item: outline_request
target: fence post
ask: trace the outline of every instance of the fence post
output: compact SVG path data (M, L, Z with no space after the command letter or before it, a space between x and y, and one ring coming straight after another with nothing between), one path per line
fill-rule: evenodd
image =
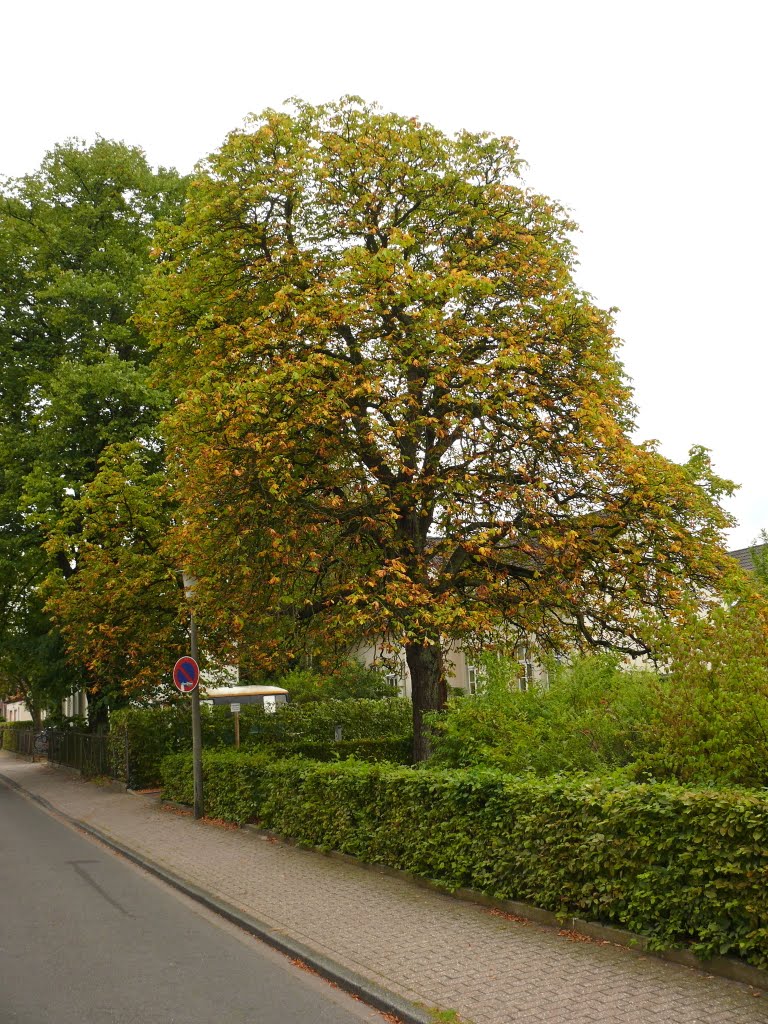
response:
M125 723L125 773L126 789L130 788L130 759L129 736L129 732L127 723Z

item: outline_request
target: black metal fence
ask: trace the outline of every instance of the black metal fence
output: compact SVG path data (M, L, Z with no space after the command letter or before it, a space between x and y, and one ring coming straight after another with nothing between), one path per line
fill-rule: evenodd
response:
M60 731L49 730L47 734L47 756L49 762L76 768L84 777L107 776L113 775L107 735L78 732L68 730Z
M0 747L5 750L31 757L38 756L45 756L47 748L44 733L36 732L32 727L23 729L9 728L3 729L0 738Z
M127 741L118 745L106 734L94 734L82 731L47 729L37 731L31 728L3 729L0 734L0 747L5 750L35 759L46 759L51 763L68 766L77 770L85 777L105 776L124 779L127 769Z

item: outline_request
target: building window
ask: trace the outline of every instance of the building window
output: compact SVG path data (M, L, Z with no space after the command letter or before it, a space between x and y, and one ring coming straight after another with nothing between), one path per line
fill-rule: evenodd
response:
M467 684L468 692L473 695L477 693L478 678L479 676L478 666L467 664Z
M534 683L534 667L533 662L527 659L519 661L520 669L518 680L518 689L522 692L527 691Z

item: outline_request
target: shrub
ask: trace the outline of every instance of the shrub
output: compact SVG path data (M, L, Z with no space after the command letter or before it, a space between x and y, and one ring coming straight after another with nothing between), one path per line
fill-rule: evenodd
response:
M206 814L210 817L242 823L254 817L263 799L262 787L266 771L271 759L267 754L246 754L232 750L203 752L203 778ZM191 754L174 754L165 758L162 763L163 796L180 803L192 805L194 800Z
M618 779L512 778L497 771L416 769L354 762L323 764L298 759L279 762L245 753L211 753L204 755L205 796L208 814L243 823L249 819L303 843L352 854L364 860L414 872L455 888L464 886L502 898L527 901L565 916L578 915L648 934L655 949L689 945L699 956L733 953L760 967L768 966L768 798L762 793L689 790L671 784L632 784ZM162 764L167 797L191 803L191 758L182 754Z
M287 689L290 693L291 703L296 704L332 700L365 699L379 699L397 697L397 690L386 681L382 672L377 669L364 666L355 660L344 664L334 671L326 673L297 669L277 680L277 684Z
M163 757L172 752L191 750L191 708L189 702L149 708L130 708L117 711L110 716L110 732L108 737L110 761L115 767L115 774L133 788L143 788L160 784L160 763ZM203 747L215 747L234 742L234 725L228 708L211 708L204 705L201 709Z
M575 660L567 666L557 665L551 667L549 689L536 686L524 692L509 688L513 675L507 676L503 660L487 659L485 687L471 699L450 699L447 712L432 718L434 733L432 764L452 767L489 766L515 774L530 771L543 776L565 771L604 773L632 763L644 741L655 680L653 673L621 670L616 657L600 655ZM513 661L514 677L518 666Z
M338 700L298 705L279 705L273 714L258 705L242 705L240 715L241 744L246 748L268 748L272 751L284 750L288 756L295 751L316 754L327 760L351 752L371 758L408 759L403 752L410 741L411 715L409 702L399 697L388 700ZM159 784L161 759L171 753L191 750L191 711L189 703L151 708L132 708L112 713L109 738L110 756L119 776L133 788L143 788ZM234 745L234 723L229 708L202 706L201 713L203 749ZM341 729L342 745L335 743L337 726Z
M644 743L637 753L636 775L699 784L763 786L768 783L768 608L762 599L748 594L730 606L713 607L707 617L693 617L684 629L671 634L671 674L658 680L654 688Z
M598 774L622 769L633 780L675 781L688 785L760 787L768 783L768 605L748 582L735 602L711 606L705 616L697 607L683 626L659 623L659 638L668 657L669 674L623 670L615 658L605 655L575 659L570 665L552 667L549 689L510 692L501 661L489 660L489 685L474 698L450 701L446 712L433 718L433 764L450 767L491 766L513 773L530 772L543 776L570 770Z
M402 765L410 764L412 757L412 740L410 736L404 737L385 737L377 739L367 738L355 740L325 741L301 741L264 746L252 749L268 752L272 758L285 758L296 756L326 762L346 759L352 757L365 761L385 761Z
M249 712L248 734L251 739L260 742L293 742L302 741L325 742L334 739L338 727L344 740L377 739L385 737L409 735L412 727L411 702L404 698L393 698L385 700L333 700L300 704L279 705L274 713L266 713L258 706L243 707Z

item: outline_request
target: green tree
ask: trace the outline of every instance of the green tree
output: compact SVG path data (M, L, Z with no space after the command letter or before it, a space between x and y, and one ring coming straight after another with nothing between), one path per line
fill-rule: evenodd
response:
M348 99L317 108L297 101L289 112L266 111L230 136L193 182L184 225L164 235L145 318L180 400L165 422L182 513L179 542L198 579L201 617L234 647L255 636L264 666L376 636L404 646L412 681L416 758L429 748L421 713L441 707L447 695L442 642L483 642L503 628L507 640L530 635L544 651L594 647L637 653L648 650L655 616L674 617L690 589L716 586L725 565L721 531L730 521L716 501L728 484L715 478L702 448L683 466L672 464L649 445L632 444L632 396L617 358L611 318L573 284L572 221L555 203L524 188L513 141L464 131L450 139L434 127Z
M0 646L0 698L7 700L23 700L32 716L33 727L40 730L43 713L54 715L60 710L62 699L81 683L81 677L67 658L62 638L43 609L39 595L34 588L23 588L6 610L3 632L3 642Z
M112 685L100 687L113 708L129 698L151 700L168 691L173 665L188 649L187 620L183 588L178 569L164 541L175 512L175 502L167 483L161 445L129 442L110 446L103 454L96 478L84 487L80 498L68 501L46 547L52 555L62 554L68 563L77 559L77 571L71 575L53 574L46 583L47 608L64 635L71 662L79 666L91 679L110 680Z
M149 263L150 238L159 219L179 219L185 183L174 171L151 170L141 150L99 138L91 147L75 141L54 147L34 174L1 183L0 194L0 532L0 573L3 605L0 626L0 658L20 664L31 635L17 626L25 608L36 609L26 620L41 644L61 645L56 628L42 606L41 587L54 570L67 580L78 572L80 520L68 510L98 473L99 459L110 446L148 437L168 396L149 385L150 354L144 338L132 319ZM102 717L107 701L102 692L102 680L80 672L79 682L88 684L94 720ZM66 518L71 543L55 545L50 556L44 545Z
M763 592L768 596L768 531L763 529L751 548L751 556L755 578Z

